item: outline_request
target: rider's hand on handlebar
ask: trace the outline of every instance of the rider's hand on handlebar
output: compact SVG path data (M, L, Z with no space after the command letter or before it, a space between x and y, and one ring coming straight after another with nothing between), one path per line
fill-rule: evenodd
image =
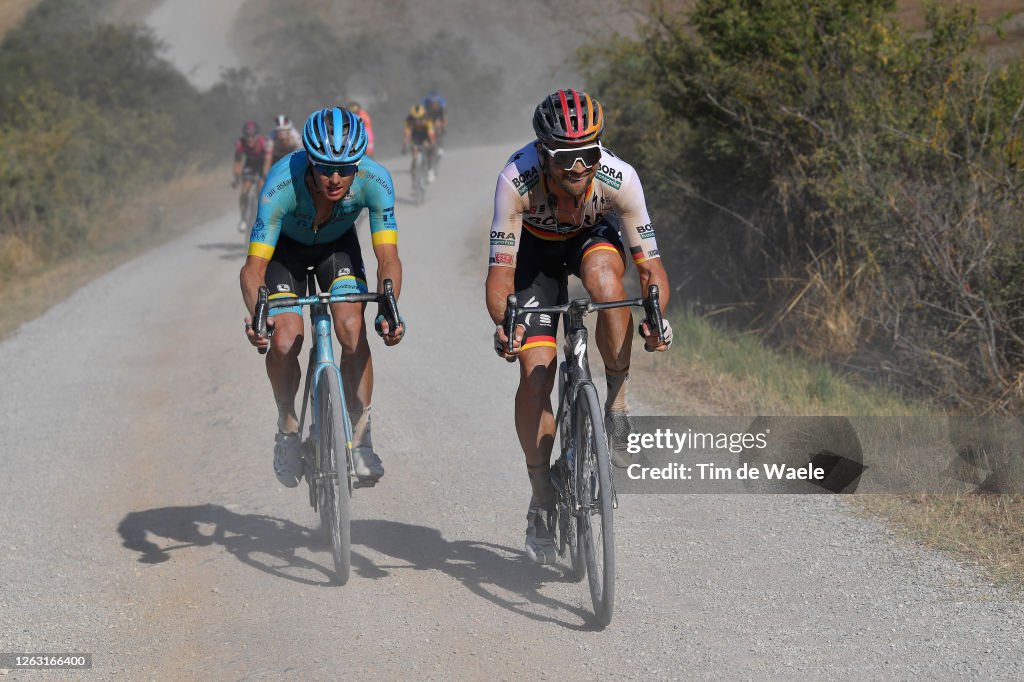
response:
M661 342L658 334L652 332L647 320L642 321L640 327L639 331L645 342L645 350L652 352L656 351L661 352L666 351L671 345L673 337L672 329L668 320L663 318L662 323L665 342Z
M515 361L521 348L526 329L524 325L520 324L516 326L516 330L512 353L507 353L507 346L508 338L504 330L503 325L498 324L496 328L494 336L494 349L496 353L510 363Z
M393 333L383 313L375 318L375 329L384 341L385 345L390 347L398 344L404 337L406 330L406 325L403 318L399 315L399 323Z
M272 333L275 322L273 318L267 318L267 325L268 336L261 337L257 335L255 330L252 325L253 321L251 316L246 316L245 321L245 332L250 344L257 348L269 349L270 343L270 336Z

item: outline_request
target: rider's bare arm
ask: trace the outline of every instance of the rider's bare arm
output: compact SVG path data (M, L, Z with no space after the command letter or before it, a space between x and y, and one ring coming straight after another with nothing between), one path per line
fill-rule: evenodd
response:
M384 279L391 279L393 283L395 299L399 299L402 281L402 265L399 258L397 246L393 244L380 244L374 246L373 250L378 264L377 275L377 291L382 292Z
M522 231L524 210L524 200L513 184L503 174L498 177L495 189L493 215L490 230L490 244L489 267L494 268L506 269L514 273L517 253Z
M515 292L514 283L514 269L510 268L492 266L488 270L485 287L486 291L486 303L489 315L494 323L499 326L503 320L506 308L507 296Z
M240 272L240 284L244 302L249 314L252 315L255 309L256 300L259 287L264 284L266 271L269 261L261 257L249 255L246 260Z

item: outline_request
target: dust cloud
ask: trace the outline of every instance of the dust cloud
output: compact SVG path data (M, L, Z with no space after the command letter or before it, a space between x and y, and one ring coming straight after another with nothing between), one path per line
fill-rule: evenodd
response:
M223 68L244 66L261 88L252 105L254 118L268 121L277 112L301 121L312 108L358 101L372 113L380 152L396 152L406 110L431 90L437 90L448 100L450 125L448 143L457 146L519 141L531 137L530 116L537 102L557 88L584 85L575 65L576 50L607 50L612 31L629 32L632 26L631 12L624 3L607 0L521 0L515 3L462 0L431 1L395 0L386 3L316 0L229 0L212 4L194 0L167 0L147 17L147 23L169 47L167 57L199 87L210 87Z

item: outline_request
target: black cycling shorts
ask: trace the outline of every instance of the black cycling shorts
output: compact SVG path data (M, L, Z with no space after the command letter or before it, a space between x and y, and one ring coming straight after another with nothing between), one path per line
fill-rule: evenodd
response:
M306 276L308 268L313 267L320 291L329 291L333 294L364 293L368 291L364 264L355 229L350 229L335 241L318 245L304 245L283 235L279 239L265 275L265 282L270 291L270 298L275 299L289 296L297 297L306 295ZM291 312L301 314L302 307L296 306L273 309L271 315Z
M567 302L567 286L569 273L579 277L583 260L595 251L612 250L623 258L624 252L618 229L604 219L591 229L564 241L543 240L524 229L521 236L514 279L517 298L522 313L530 307L549 307ZM556 342L558 315L540 314L520 315L520 324L527 326L522 348L545 347L557 348Z

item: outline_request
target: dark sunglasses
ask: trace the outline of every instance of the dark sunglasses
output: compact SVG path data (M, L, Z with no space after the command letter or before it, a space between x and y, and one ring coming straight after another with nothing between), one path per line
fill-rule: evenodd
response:
M336 173L340 174L343 177L348 177L356 174L358 170L358 164L348 164L336 165L316 163L312 163L313 170L323 176L329 177Z
M600 159L602 155L602 150L599 143L595 144L582 147L559 149L551 149L543 145L542 147L556 165L565 170L571 170L579 159L587 169L592 168Z

